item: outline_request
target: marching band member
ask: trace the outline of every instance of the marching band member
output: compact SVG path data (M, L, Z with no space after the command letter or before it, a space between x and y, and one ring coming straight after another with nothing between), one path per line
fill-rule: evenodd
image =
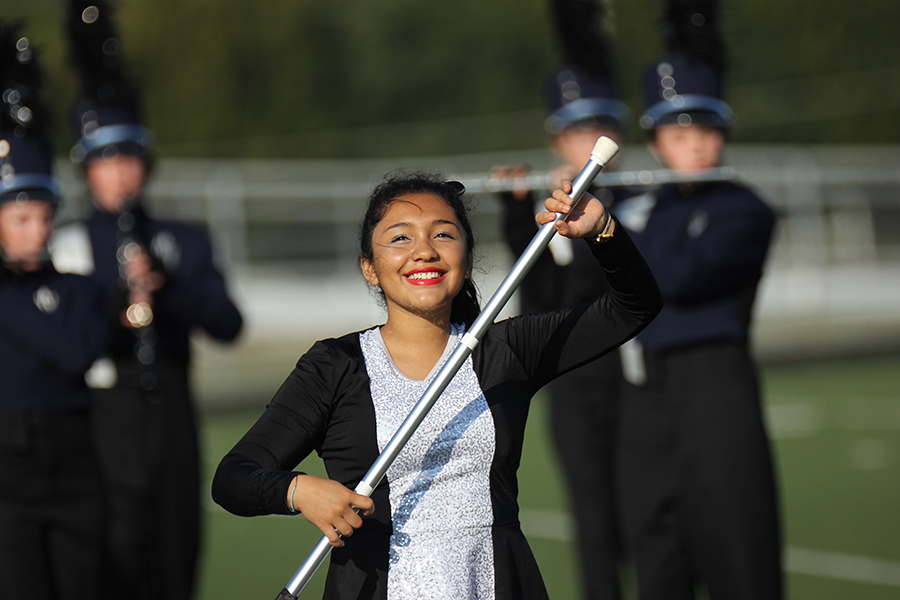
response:
M623 558L616 510L613 469L616 430L619 417L622 377L618 352L612 352L554 380L548 385L551 434L562 465L570 504L578 525L575 532L584 598L591 600L617 600L620 596L619 568ZM604 135L620 143L631 113L618 97L611 43L604 30L606 25L602 1L558 0L552 3L567 63L546 82L545 97L548 115L545 123L552 151L562 163L555 171L552 179L561 181L575 177L589 156L598 138ZM594 299L609 289L602 270L586 246L557 235L525 278L519 291L524 313L558 309ZM503 206L502 221L504 238L513 255L520 256L535 233L534 212L536 197L526 190L515 190L498 194ZM608 188L593 186L590 192L614 213L616 204L634 193L624 187ZM492 170L494 176L517 179L526 174L524 167Z
M90 434L89 415L90 399L83 375L104 347L107 338L98 289L88 278L56 272L48 259L47 242L53 228L53 218L60 199L52 171L53 156L48 140L46 111L39 97L40 76L31 42L14 26L0 21L0 78L3 106L0 116L0 598L99 599L103 523L101 481Z
M762 416L755 363L749 349L749 331L754 300L776 220L773 211L748 188L733 182L668 184L649 196L627 200L617 208L617 215L630 232L658 280L666 304L658 317L623 351L623 366L629 382L624 393L618 455L622 515L626 540L634 560L641 598L649 600L693 600L695 587L704 586L712 600L777 600L782 594L779 520L772 460ZM731 108L722 100L723 54L715 2L672 1L665 28L669 35L670 53L654 61L644 74L643 86L647 109L639 122L651 135L650 150L668 168L686 172L718 166L732 118Z
M109 598L187 600L193 593L200 534L200 474L195 409L189 387L190 334L200 328L218 340L233 341L242 327L242 317L227 292L224 278L215 267L208 235L188 225L154 219L144 208L142 195L152 164L150 132L142 125L137 94L124 75L108 5L100 1L74 1L70 3L69 26L73 57L82 79L83 93L73 110L77 142L71 156L83 169L93 207L84 221L61 229L53 242L54 261L62 268L88 275L102 287L113 333L110 355L92 371L91 382L95 388L95 434L106 486L109 517L107 592Z

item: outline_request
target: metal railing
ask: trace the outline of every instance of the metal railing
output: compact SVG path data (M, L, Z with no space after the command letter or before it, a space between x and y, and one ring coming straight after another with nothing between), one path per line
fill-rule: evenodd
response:
M489 252L499 247L498 206L487 187L472 178L498 164L529 163L537 172L554 167L553 155L544 150L387 160L310 161L200 160L161 159L147 189L152 212L171 218L208 224L225 264L236 266L289 262L302 268L355 269L357 223L363 212L365 199L378 177L395 168L439 170L447 174L468 179L476 205L476 226L481 246ZM780 214L777 238L770 260L773 266L819 265L900 260L900 146L733 146L727 149L726 162L739 180L755 188ZM64 165L59 170L68 201L61 215L63 220L75 218L84 210L83 183ZM641 146L625 146L617 169L634 173L636 181L658 167Z

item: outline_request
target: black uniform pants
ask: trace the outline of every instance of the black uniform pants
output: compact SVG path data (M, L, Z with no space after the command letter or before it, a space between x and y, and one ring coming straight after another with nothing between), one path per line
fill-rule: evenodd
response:
M621 552L613 481L615 433L618 417L622 377L618 354L613 352L552 382L550 388L550 421L554 442L562 464L575 526L575 533L584 597L588 600L616 600L620 597L619 566Z
M0 412L0 599L93 600L99 598L102 537L102 499L99 476L90 440L88 415L86 411L71 413L26 413Z
M619 489L626 544L634 559L641 599L648 600L684 600L694 598L694 586L705 586L712 600L777 600L782 597L779 524L775 484L767 436L763 424L754 366L743 344L724 342L699 345L667 353L646 355L647 385L625 387L619 433Z
M198 444L193 408L188 391L187 372L185 366L166 363L154 365L157 388L149 393L139 383L148 370L133 361L117 363L119 381L115 389L95 391L94 429L109 510L105 586L105 597L110 599L159 600L186 600L192 596L199 544L200 524Z

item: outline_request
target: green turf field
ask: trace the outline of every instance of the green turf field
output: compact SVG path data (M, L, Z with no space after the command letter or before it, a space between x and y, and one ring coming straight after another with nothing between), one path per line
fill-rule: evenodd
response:
M788 592L793 600L883 600L900 598L900 356L769 367L763 370L767 409L780 480L785 533ZM199 595L200 599L272 600L293 574L320 536L302 517L275 517L241 518L226 513L209 500L206 485L205 540ZM544 405L539 397L532 413L520 477L523 526L539 562L552 599L578 598L578 585L569 538L569 515L544 425ZM259 411L207 415L204 420L206 472L209 478L219 459L255 419ZM324 566L301 597L320 598ZM303 470L314 472L320 467L307 460Z

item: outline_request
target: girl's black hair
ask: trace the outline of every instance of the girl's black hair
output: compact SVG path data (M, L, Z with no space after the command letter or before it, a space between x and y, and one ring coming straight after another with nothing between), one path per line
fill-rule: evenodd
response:
M470 210L464 198L465 188L460 182L447 180L438 174L420 172L408 173L396 171L386 175L370 195L367 201L366 211L359 230L360 248L360 258L370 262L374 261L372 238L375 227L384 217L390 205L398 198L407 195L419 193L432 194L443 199L453 211L464 233L467 253L471 258L474 250L474 236L469 217ZM453 299L450 318L452 323L465 323L467 327L471 325L480 312L477 288L471 278L466 278L459 294Z

